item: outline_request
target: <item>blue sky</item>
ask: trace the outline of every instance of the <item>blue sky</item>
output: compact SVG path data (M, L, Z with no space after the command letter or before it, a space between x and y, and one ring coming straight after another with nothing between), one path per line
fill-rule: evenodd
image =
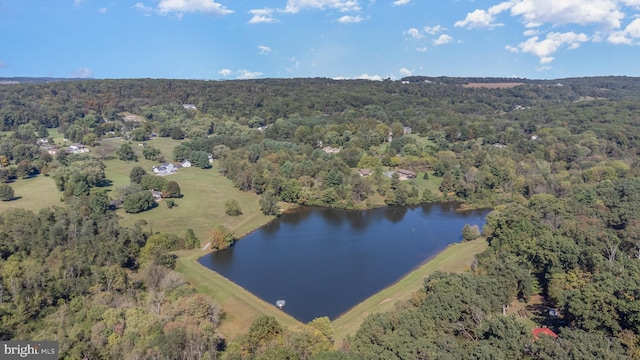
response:
M251 0L0 0L0 77L26 76L112 78L248 79L255 78L329 77L336 78L398 79L408 75L550 78L604 75L640 76L640 0Z

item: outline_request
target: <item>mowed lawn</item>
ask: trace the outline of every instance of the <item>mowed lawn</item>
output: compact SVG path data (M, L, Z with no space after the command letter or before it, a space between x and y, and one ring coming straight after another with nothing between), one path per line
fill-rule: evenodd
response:
M215 225L222 224L232 230L237 237L243 236L268 222L273 218L262 214L259 205L259 196L253 193L240 191L233 186L232 182L218 173L216 162L211 169L202 169L194 167L180 169L174 174L166 176L167 180L175 181L179 184L183 197L175 200L177 207L169 209L164 200L158 202L158 206L150 210L137 214L128 214L122 209L117 210L122 226L133 226L138 220L144 220L148 223L146 229L155 232L165 232L183 236L189 228L193 229L203 245L208 242L208 235ZM134 166L142 166L147 172L152 173L152 167L159 162L145 160L142 156L142 149L135 142L131 145L139 156L139 162L127 162L116 159L106 160L106 177L112 181L111 190L115 191L117 187L130 184L129 173ZM173 147L180 141L162 138L147 142L147 144L159 148L167 159L171 159ZM224 202L231 199L237 200L243 212L241 216L229 216L224 213ZM116 150L126 141L119 139L109 139L107 145Z
M36 213L42 208L48 207L52 205L57 205L62 206L65 204L60 201L62 194L56 187L55 182L52 177L46 177L41 175L25 179L19 179L8 184L14 189L16 199L9 201L0 201L0 213L9 209L20 208L32 211Z
M483 251L489 246L485 238L472 241L454 244L389 287L374 295L354 307L336 319L332 323L337 347L341 346L342 342L347 335L354 335L365 318L370 314L386 312L393 310L396 303L409 300L414 293L423 287L424 279L430 274L436 271L449 272L462 272L467 270L474 259L475 255Z

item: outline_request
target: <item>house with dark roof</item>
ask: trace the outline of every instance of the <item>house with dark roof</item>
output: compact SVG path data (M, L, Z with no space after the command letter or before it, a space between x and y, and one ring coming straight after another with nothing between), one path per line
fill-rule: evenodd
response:
M371 169L365 168L361 168L363 169L359 169L359 174L364 177L366 176L370 176L372 172L371 173Z
M416 173L415 172L403 169L399 169L395 171L397 172L400 177L400 180L407 180L412 179L416 177Z

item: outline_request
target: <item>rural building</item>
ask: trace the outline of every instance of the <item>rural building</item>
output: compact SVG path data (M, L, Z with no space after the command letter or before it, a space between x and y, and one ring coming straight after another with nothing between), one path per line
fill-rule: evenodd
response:
M506 148L507 146L503 144L499 143L496 143L492 145L496 148Z
M173 174L176 172L177 168L174 164L167 163L163 163L152 168L153 172L157 175L162 175L160 176L166 175Z
M209 163L213 163L214 159L214 158L212 153L208 153L207 155Z
M196 106L193 104L183 104L183 106L185 109L196 110L197 110Z
M371 175L371 169L365 168L361 169L359 169L359 173L361 177L362 175L363 177Z
M403 169L399 169L395 171L399 174L400 178L400 180L407 180L412 179L416 177L416 173L408 170Z
M70 153L75 154L79 154L89 152L89 148L88 150L84 145L80 144L72 144L68 147L67 152Z
M192 165L192 164L189 160L185 159L186 160L183 160L181 164L183 168L191 167Z
M403 132L406 136L406 134L411 134L412 132L412 128L410 127L405 127L407 126L403 127Z
M339 148L335 148L328 146L326 147L324 147L323 150L324 152L329 154L330 153L338 153L342 150Z
M157 191L152 189L150 190L149 190L155 200L159 200L162 199L162 193L159 191Z
M544 335L553 337L554 338L558 338L558 335L550 329L546 327L541 327L543 328L536 328L532 330L533 335L535 340L539 339L540 335Z

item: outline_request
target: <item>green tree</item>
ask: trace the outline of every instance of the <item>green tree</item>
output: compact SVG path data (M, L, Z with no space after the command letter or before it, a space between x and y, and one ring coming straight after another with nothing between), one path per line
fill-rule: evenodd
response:
M131 182L133 183L140 184L142 180L142 178L148 173L140 166L135 166L130 172L129 177Z
M193 229L189 228L186 233L185 238L185 248L190 249L198 248L200 246L200 242L195 233Z
M120 147L116 152L116 154L120 160L125 161L137 161L137 156L134 152L130 144L129 143L125 143L120 146Z
M230 199L230 200L225 201L224 205L225 209L225 214L226 214L230 216L237 216L242 215L242 211L238 202L234 199Z
M280 215L280 209L277 203L277 197L270 191L264 193L260 196L259 203L261 210L264 215L272 215L276 216Z
M138 213L152 208L155 204L153 196L149 191L143 191L141 192L135 193L128 196L124 199L123 208L128 213Z
M3 183L4 184L0 184L0 199L3 201L8 201L12 200L15 196L14 190L13 189L10 185Z
M161 151L158 149L152 146L145 146L143 149L143 157L147 160L158 161L162 156Z
M177 182L173 181L166 181L166 182L162 188L162 197L165 198L180 198L181 196L181 191L180 187Z
M161 191L165 185L168 181L163 177L148 173L143 176L139 184L146 190L156 190Z
M172 139L177 140L185 139L184 138L184 134L181 128L179 127L174 127L171 131L170 135Z

